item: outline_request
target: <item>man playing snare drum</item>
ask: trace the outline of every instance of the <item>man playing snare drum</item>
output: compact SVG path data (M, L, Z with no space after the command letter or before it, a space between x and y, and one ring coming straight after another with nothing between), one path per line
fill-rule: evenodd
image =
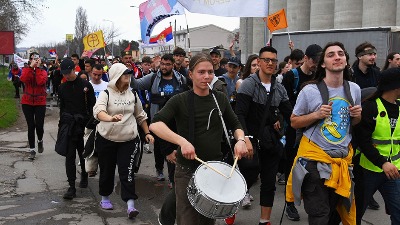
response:
M217 106L209 90L208 84L212 81L214 74L211 58L207 55L203 54L198 54L192 58L189 64L189 75L193 82L193 91L189 91L176 95L169 100L161 111L156 114L150 126L150 130L163 139L169 142L179 145L176 157L169 155L168 159L176 161L175 182L177 217L177 224L182 225L202 225L215 224L215 220L207 218L196 211L189 202L186 189L192 176L199 164L194 158L197 157L204 161L219 160L222 158L221 145L221 139L223 135L223 127L218 113ZM227 99L223 93L219 92L214 92L227 127L235 131L234 136L238 142L234 145L235 154L239 159L247 154L246 144L244 138L244 134L239 121L231 108ZM170 130L167 125L173 118L176 122L177 128L177 133Z

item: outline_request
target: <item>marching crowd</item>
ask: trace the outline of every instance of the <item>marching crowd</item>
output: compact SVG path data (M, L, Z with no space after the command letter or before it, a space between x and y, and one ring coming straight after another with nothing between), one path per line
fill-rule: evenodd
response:
M389 53L381 70L376 64L377 50L370 42L360 43L355 50L356 61L350 65L348 52L341 42L331 42L323 46L312 44L304 50L298 49L290 42L291 54L282 62L278 62L278 49L268 46L261 48L258 54L250 55L244 65L234 53L227 59L222 57L221 49L213 48L208 52L192 56L179 47L175 48L172 54L145 56L140 61L134 62L131 51L124 51L112 60L73 56L45 64L36 52L29 54L29 63L21 69L13 65L8 76L15 86L15 97L20 98L19 87L23 85L22 108L28 126L29 158L34 161L36 154L36 142L38 154L43 152L43 138L47 91L58 99L60 110L59 128L55 150L65 158L65 166L69 187L63 197L68 200L76 197L76 152L81 170L79 188L88 187L88 177L96 176L99 168L99 182L100 208L107 210L114 209L109 197L113 192L115 168L118 167L119 179L116 183L127 206L127 216L134 219L139 213L135 204L136 199L134 174L138 171L143 152L152 153L148 148L149 143L154 145L154 157L157 181L165 181L164 170L165 162L168 173L167 181L171 191L165 200L158 218L162 225L215 224L215 219L207 217L194 208L187 195L187 186L201 161L222 161L232 165L237 157L237 165L246 182L247 190L240 207L250 209L253 199L248 190L260 178L260 225L269 225L274 202L276 183L286 185L285 214L289 220L301 220L296 208L303 201L310 225L359 224L367 208L379 209L380 205L373 199L374 192L379 191L385 202L385 209L393 224L400 225L400 127L398 123L400 103L400 52ZM225 219L226 225L234 224L236 214ZM229 135L224 135L225 126ZM85 134L89 138L84 142Z

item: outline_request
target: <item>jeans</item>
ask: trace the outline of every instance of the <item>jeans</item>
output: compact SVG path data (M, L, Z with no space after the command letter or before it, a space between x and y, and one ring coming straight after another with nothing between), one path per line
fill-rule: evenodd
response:
M384 172L379 173L370 171L366 169L362 168L364 193L363 191L363 205L357 206L358 207L362 207L360 215L356 215L361 217L356 219L361 219L364 214L369 202L373 196L374 193L378 190L383 197L387 209L388 215L389 213L391 219L392 225L400 225L400 179L393 180L387 178Z

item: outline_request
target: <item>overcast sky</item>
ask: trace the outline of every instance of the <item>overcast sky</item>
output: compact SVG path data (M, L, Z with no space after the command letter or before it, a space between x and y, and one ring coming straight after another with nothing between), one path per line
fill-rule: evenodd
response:
M89 24L89 27L94 25L101 26L109 26L111 29L112 23L103 20L109 20L114 22L114 26L118 29L121 35L113 40L117 43L119 39L136 40L140 40L140 34L139 9L131 6L138 6L146 0L44 0L45 7L42 10L43 17L37 22L33 22L29 23L30 31L16 47L28 47L51 43L59 43L65 41L65 34L74 34L76 10L81 5L86 11ZM189 27L195 27L210 24L214 24L229 30L239 28L239 18L229 17L219 17L215 16L191 13L186 11L186 15ZM152 36L158 33L169 26L170 21L173 25L176 18L177 22L177 29L186 27L185 15L178 15L164 20L157 25L153 31Z

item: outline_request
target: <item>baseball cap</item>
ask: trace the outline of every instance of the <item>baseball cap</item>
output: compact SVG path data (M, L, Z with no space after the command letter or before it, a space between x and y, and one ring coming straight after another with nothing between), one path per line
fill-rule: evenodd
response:
M221 54L219 50L217 49L219 48L214 47L210 52L210 56L212 53L216 53L217 55L221 56Z
M230 57L228 61L228 64L232 64L237 66L241 66L242 64L241 65L241 60L237 57Z
M322 52L322 48L318 45L317 44L313 44L308 46L305 52L305 55L310 58L313 59L314 62L316 62L318 61L320 56Z
M392 68L382 71L380 79L378 86L378 90L383 91L388 91L400 88L400 78L399 80L400 74L400 68L396 67L398 68Z
M70 59L67 58L62 61L60 65L60 69L62 74L67 74L71 72L75 67L75 66L74 62Z

